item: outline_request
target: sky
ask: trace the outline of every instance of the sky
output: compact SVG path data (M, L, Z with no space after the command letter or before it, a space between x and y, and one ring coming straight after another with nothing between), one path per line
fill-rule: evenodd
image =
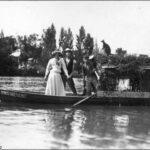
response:
M79 32L79 28L83 25L85 27L86 33L90 33L93 38L97 41L99 47L102 48L101 40L105 40L110 46L112 50L112 53L115 53L115 50L120 47L127 51L130 54L146 54L150 56L150 1L87 1L5 1L0 1L0 30L3 30L5 36L10 35L15 35L13 36L22 35L28 35L33 33L42 34L44 29L46 29L51 26L52 23L54 23L56 30L56 34L57 44L59 36L61 27L63 27L66 29L70 27L74 35L74 46L76 41L76 36Z

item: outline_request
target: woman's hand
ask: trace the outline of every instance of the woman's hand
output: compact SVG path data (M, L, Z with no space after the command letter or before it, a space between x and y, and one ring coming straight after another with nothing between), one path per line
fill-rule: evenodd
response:
M45 76L44 79L46 82L48 78L48 76Z
M69 78L72 78L73 77L73 73L75 72L72 72L69 76Z
M71 76L67 75L67 79L71 78L69 77Z
M73 75L69 75L68 78L71 78L72 76Z

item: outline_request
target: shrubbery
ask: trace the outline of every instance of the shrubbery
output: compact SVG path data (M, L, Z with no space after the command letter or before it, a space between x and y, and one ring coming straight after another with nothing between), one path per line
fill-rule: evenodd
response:
M142 55L138 56L134 55L130 55L126 54L127 55L116 54L108 56L106 56L99 54L97 58L97 62L101 64L102 65L106 64L111 65L112 65L116 66L116 70L117 72L115 74L109 71L106 71L102 76L101 82L105 85L103 88L104 89L109 90L110 88L114 89L115 85L114 81L113 80L115 76L116 79L123 78L128 78L130 79L130 83L133 91L138 91L139 89L139 85L140 81L142 78L143 70L141 70L141 67L146 66L150 66L150 57L149 57L145 55L144 56ZM113 81L114 84L110 85Z

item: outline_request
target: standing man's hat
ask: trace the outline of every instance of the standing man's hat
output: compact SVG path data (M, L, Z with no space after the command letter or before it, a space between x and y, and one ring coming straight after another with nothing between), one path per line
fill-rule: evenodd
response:
M90 55L89 58L89 59L93 59L94 57L94 55Z

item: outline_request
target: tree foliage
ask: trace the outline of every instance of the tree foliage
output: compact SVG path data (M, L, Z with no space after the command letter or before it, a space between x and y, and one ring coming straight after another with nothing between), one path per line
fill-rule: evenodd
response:
M81 55L83 52L82 52L84 49L84 42L86 35L86 34L85 30L83 26L81 26L81 28L79 30L79 35L76 35L77 40L76 45L77 50L80 51Z
M16 69L16 63L12 61L11 57L10 56L11 53L16 49L15 44L15 39L11 36L7 36L9 37L1 37L0 40L0 71L1 69L0 75L12 75L14 70Z
M143 70L139 69L143 66L150 66L150 57L141 55L139 56L134 55L130 55L126 53L124 53L124 50L122 55L122 50L120 54L120 52L116 54L107 56L105 55L99 54L98 57L97 61L102 65L106 64L111 65L117 66L116 67L117 72L116 74L116 78L128 78L130 79L130 83L133 91L138 91L139 89L139 85L143 72ZM108 77L111 77L112 75L108 73L107 72Z
M65 49L65 38L67 33L66 32L64 28L62 27L60 32L59 43L59 47L61 47L64 52Z
M38 37L40 36L36 34L35 33L28 36L26 35L15 38L11 36L5 37L4 34L3 30L1 30L0 37L0 69L3 70L3 74L5 75L6 74L10 75L17 67L16 61L9 57L11 53L17 49L21 49L21 54L20 59L19 57L20 62L27 62L29 57L34 59L32 60L37 60L39 68L41 67L44 72L48 61L51 56L52 51L54 51L56 47L56 30L54 24L51 24L51 26L43 31L42 37ZM150 64L150 57L146 55L139 55L139 56L127 54L127 50L125 50L121 48L116 49L116 50L115 54L111 54L111 49L109 45L104 41L103 42L103 48L106 54L107 55L103 55L99 53L99 49L96 41L94 46L94 41L90 34L86 34L86 32L84 26L81 26L78 35L76 35L76 50L72 52L77 61L76 69L80 74L81 70L82 58L85 53L89 54L87 55L93 54L95 55L98 63L102 65L106 64L115 65L118 72L117 73L117 78L125 76L130 78L132 82L131 84L136 85L134 91L138 86L138 82L141 77L142 70L141 72L140 67L142 66L149 66ZM59 43L59 47L62 47L62 50L65 50L67 48L73 49L73 40L74 42L73 34L70 27L66 30L62 27L60 32ZM108 73L107 71L107 75L112 76L109 71Z
M96 59L99 53L99 48L97 42L97 40L95 40L94 45L93 51L93 55L95 55Z
M79 66L80 62L82 62L82 58L84 51L84 41L86 36L86 32L84 28L84 26L81 26L79 30L79 34L77 35L76 36L76 41L77 39L76 43L77 53L76 51L76 56L78 63L78 70L80 70L80 66L79 68L80 64Z
M3 30L1 30L0 37L0 38L4 38L4 34Z
M59 43L59 47L62 47L63 52L66 48L68 48L72 49L73 47L73 39L74 41L73 36L71 29L69 27L68 30L66 30L62 27L60 32Z
M116 54L120 56L125 56L127 53L127 51L122 49L123 48L117 48L116 50Z
M93 51L94 43L94 41L90 34L88 33L86 36L85 40L84 41L84 45L85 53L89 55L91 55Z
M42 47L41 46L37 44L38 36L37 34L32 34L28 36L18 36L18 48L22 49L21 50L21 54L20 59L19 57L20 62L28 62L26 61L30 58L32 58L36 60L40 58L42 50Z
M51 27L50 27L47 29L42 32L44 32L42 36L42 42L43 40L42 44L43 48L42 54L42 58L43 62L41 62L45 65L46 65L48 61L51 56L52 51L54 51L56 47L56 30L54 24L52 24Z

